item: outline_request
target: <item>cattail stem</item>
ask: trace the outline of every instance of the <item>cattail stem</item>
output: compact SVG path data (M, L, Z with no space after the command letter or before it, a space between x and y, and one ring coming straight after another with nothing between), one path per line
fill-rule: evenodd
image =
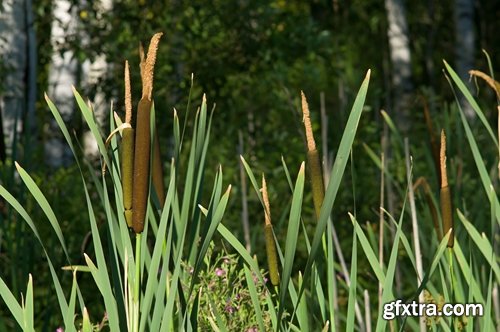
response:
M271 224L265 226L265 233L266 249L269 268L270 279L272 284L276 287L279 283L278 265L276 247L275 248L273 229Z
M132 227L133 204L132 200L133 192L133 180L134 146L135 132L133 128L129 127L122 130L121 160L122 180L122 188L124 211L125 217L128 227ZM127 60L125 63L124 75L125 91L125 109L126 113L124 122L130 125L132 120L131 84L130 82L129 65Z
M451 228L452 230L447 247L452 248L454 244L453 218L452 211L451 197L450 190L448 184L446 164L446 138L444 130L442 130L441 133L440 166L441 166L441 185L440 194L441 210L443 226L443 234L446 234Z
M123 201L125 213L125 216L128 227L132 227L132 211L133 204L132 200L133 190L133 178L134 156L134 129L130 128L124 128L122 134L121 158L122 168L122 183Z
M440 154L439 149L436 138L437 135L435 134L433 126L428 104L425 99L423 99L424 105L423 104L424 117L430 140L432 154L438 179L438 183L442 182L441 181L440 168Z
M262 178L262 195L264 203L265 221L265 229L264 227L265 235L266 251L267 255L269 270L270 277L271 283L276 287L279 283L278 261L277 256L272 225L271 221L270 206L269 202L266 182L264 176Z
M418 180L414 183L413 187L415 191L417 190L419 186L423 186L425 198L430 211L436 234L438 239L442 239L443 236L439 225L438 214L436 207L432 199L432 196L431 189L425 177L421 177L417 179Z
M136 241L135 264L135 278L134 282L133 305L133 332L139 332L139 319L140 289L141 267L140 269L141 256L142 234L137 232L136 237Z
M132 225L135 233L139 233L143 232L146 215L149 190L150 157L151 139L151 128L150 121L152 102L153 76L159 40L163 33L157 33L152 37L146 58L141 53L141 59L142 97L138 105L136 128L134 164L133 189L133 201L132 199L133 208Z
M321 208L324 198L324 187L323 176L319 152L317 150L312 130L309 109L305 94L301 90L301 99L304 125L306 134L307 146L308 150L307 153L307 157L313 196L313 202L317 219L319 219Z
M133 190L133 228L135 233L139 233L143 232L146 213L149 190L149 176L150 148L151 144L150 133L150 119L151 101L146 99L141 99L138 106L136 125L135 150L134 159Z

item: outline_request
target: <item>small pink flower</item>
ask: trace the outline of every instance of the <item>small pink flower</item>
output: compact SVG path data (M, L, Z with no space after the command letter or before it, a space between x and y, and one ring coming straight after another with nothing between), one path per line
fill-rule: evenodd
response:
M218 268L216 268L215 273L217 276L221 277L225 275L226 273L226 271L222 269Z
M62 327L58 327L56 330L56 332L64 332L64 329Z

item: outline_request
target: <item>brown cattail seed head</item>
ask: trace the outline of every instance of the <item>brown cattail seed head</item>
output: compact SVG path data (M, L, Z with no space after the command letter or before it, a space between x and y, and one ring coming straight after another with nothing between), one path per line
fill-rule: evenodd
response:
M278 263L277 254L274 240L273 229L271 221L270 207L268 195L267 187L265 179L263 174L262 179L262 196L264 204L265 220L265 236L266 250L268 262L270 278L272 284L276 286L279 282Z
M265 224L267 225L271 225L270 207L268 195L267 186L264 175L262 177L262 196L264 204L265 214Z
M306 97L303 91L301 91L301 99L304 125L305 127L308 150L316 150L316 146L313 134L312 129L308 104L306 98Z
M125 213L125 217L127 222L128 227L132 227L132 212L133 204L132 200L133 192L133 184L134 150L134 129L130 128L125 128L122 133L121 154L122 185L123 201Z
M132 114L132 103L131 90L131 86L129 68L129 64L127 60L126 59L125 66L124 76L125 86L125 109L126 113L125 118L125 122L131 124Z
M324 197L324 186L322 168L319 153L317 150L313 134L308 104L304 93L301 91L303 119L306 135L307 145L308 149L307 154L307 160L308 164L313 195L313 202L314 204L316 217L319 219L320 212Z
M446 138L444 130L442 130L441 135L440 163L441 165L441 184L440 197L441 209L443 225L443 234L445 234L451 229L452 229L448 243L448 247L453 247L454 243L453 219L452 210L451 197L450 190L448 185L446 165Z
M158 48L159 41L163 33L156 33L152 38L149 46L147 56L145 62L143 73L143 84L142 99L146 98L151 102L152 95L153 81L154 67L156 60L156 56Z

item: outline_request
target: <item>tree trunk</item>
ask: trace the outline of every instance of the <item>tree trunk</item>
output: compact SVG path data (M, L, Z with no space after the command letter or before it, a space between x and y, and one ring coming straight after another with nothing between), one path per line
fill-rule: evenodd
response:
M406 16L403 0L385 0L388 22L388 36L391 64L392 90L393 90L392 97L393 103L391 113L395 115L396 120L400 128L404 133L409 131L411 122L409 109L411 101L413 88L411 69L411 57Z
M98 125L103 128L110 110L110 103L107 99L105 94L100 84L103 78L110 69L110 65L107 61L105 54L99 54L93 61L87 60L82 64L82 76L84 88L88 90L91 88L95 88L95 94L91 100L95 117ZM98 158L99 154L97 143L93 135L89 130L85 130L83 137L84 154L86 158L94 159ZM99 10L98 15L112 10L112 0L101 0L99 3ZM90 36L82 36L84 40Z
M49 72L48 95L57 107L64 121L69 123L74 113L74 98L72 90L72 86L76 85L76 76L78 65L77 59L75 58L72 50L64 48L66 37L76 33L76 27L75 8L71 7L71 2L67 0L55 0L53 4L53 20L51 30L51 42L53 50ZM45 157L47 165L54 167L66 166L71 163L72 159L71 151L64 140L55 120L51 120L49 126L47 133L47 140L45 143Z
M469 81L469 76L468 71L474 68L475 50L474 16L474 4L473 0L455 0L454 16L455 18L455 35L456 39L455 46L456 68L458 74L471 91L472 85ZM470 105L460 93L459 100L462 108L469 119L473 119L476 116L474 111Z
M25 79L27 71L27 41L25 0L4 0L2 4L3 7L0 11L0 54L1 58L0 63L2 67L2 83L0 87L0 108L2 112L2 117L3 132L6 136L0 138L5 141L6 153L8 156L15 150L13 145L19 139L19 135L22 129L22 121L26 108L26 83Z

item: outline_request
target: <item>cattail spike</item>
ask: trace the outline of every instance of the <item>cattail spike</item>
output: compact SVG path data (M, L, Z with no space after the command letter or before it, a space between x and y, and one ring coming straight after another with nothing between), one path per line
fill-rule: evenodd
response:
M262 196L264 204L265 214L265 224L267 225L271 225L270 207L268 195L267 186L264 175L263 173L262 178Z
M265 220L265 229L264 227L265 235L266 250L267 256L271 283L276 286L279 282L278 263L277 255L274 238L273 229L271 221L270 207L268 195L267 187L264 175L262 175L262 196L264 204Z
M441 183L441 187L449 186L448 185L447 173L446 166L446 136L443 128L441 132L441 138L440 157Z
M304 93L302 90L301 93L303 120L306 134L307 146L308 149L307 154L307 160L312 188L313 198L313 202L317 220L319 217L324 198L324 188L323 175L319 152L317 151L313 134L308 104Z
M312 130L312 128L309 109L306 97L303 91L301 91L301 98L303 117L304 126L305 126L307 144L308 148L308 150L316 150L316 146Z
M125 112L126 110L125 121L127 123L131 123L132 115L132 106L131 87L129 65L128 60L126 60L125 63L124 79L125 87Z
M156 60L156 56L158 48L159 41L163 33L160 32L155 34L152 38L150 42L147 55L145 61L144 69L143 74L143 86L142 99L146 98L151 101L152 95L153 81L154 67Z
M441 210L443 226L443 234L447 234L450 229L452 229L450 236L447 247L452 248L454 244L453 217L452 210L452 206L450 189L448 185L447 173L446 166L446 136L444 130L442 130L441 133L440 166L441 170L441 183L440 196Z

